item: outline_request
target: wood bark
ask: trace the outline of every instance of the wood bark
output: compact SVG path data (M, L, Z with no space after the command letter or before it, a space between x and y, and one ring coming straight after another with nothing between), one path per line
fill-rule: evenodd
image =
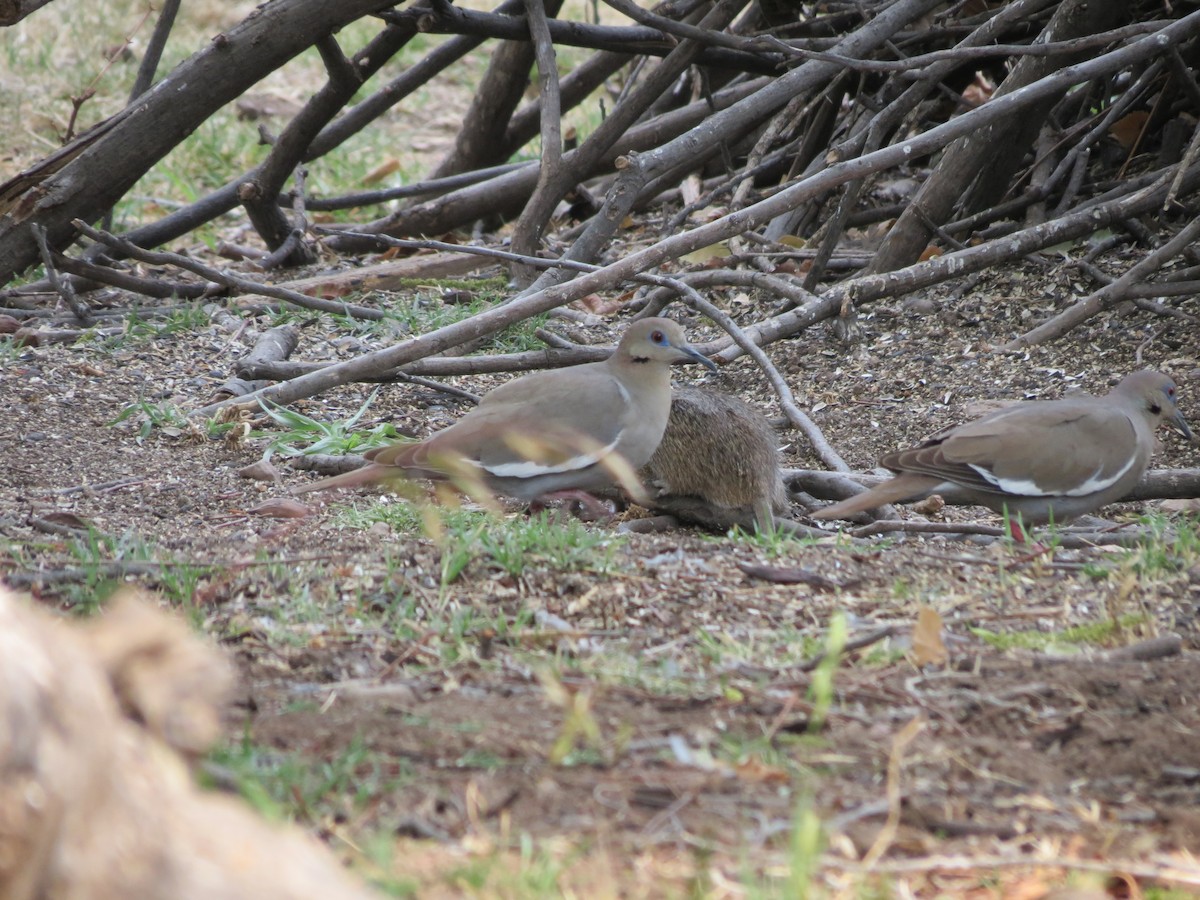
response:
M332 5L321 0L276 0L259 8L235 28L214 38L210 46L188 59L125 110L78 139L66 153L69 159L57 170L23 189L0 217L0 281L6 282L38 260L38 250L28 223L36 221L46 229L49 242L56 250L65 247L76 235L73 219L96 220L120 200L142 175L220 107L242 94L247 88L314 43L357 18L391 7L387 0L346 0Z
M47 5L52 0L0 0L0 26L6 26L13 25L43 6Z
M528 86L528 79L534 59L534 48L528 40L528 25L520 21L526 32L524 39L503 41L497 44L456 137L454 148L434 170L432 177L442 177L502 163L507 157L502 152L504 136L511 118ZM561 0L548 0L545 14L551 18L557 15L561 5Z
M906 211L889 232L870 267L875 272L888 271L914 262L924 251L937 226L947 223L953 210L960 205L966 214L997 201L1007 188L1013 175L1053 106L1069 88L1065 85L1060 93L1048 95L1007 120L993 124L958 141L947 150ZM1043 37L1047 42L1089 34L1112 27L1127 7L1121 0L1066 0L1056 12ZM991 100L1039 81L1053 71L1078 60L1082 54L1072 57L1025 57L1019 61Z

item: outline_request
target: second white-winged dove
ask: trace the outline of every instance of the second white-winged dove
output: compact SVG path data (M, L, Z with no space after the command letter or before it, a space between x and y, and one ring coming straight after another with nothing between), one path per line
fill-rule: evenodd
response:
M454 424L419 442L392 445L367 452L366 467L294 489L296 493L379 482L400 476L479 482L491 491L530 502L555 494L593 490L616 482L623 471L631 474L649 460L662 439L671 407L671 363L700 362L715 371L717 366L689 345L679 324L665 318L649 318L629 325L613 354L604 361L526 375L504 384L485 395L479 404Z
M1147 370L1128 375L1105 397L1084 395L1055 400L1017 403L970 422L941 431L915 447L886 454L879 463L897 473L894 479L812 514L817 519L840 519L887 504L919 499L946 485L956 485L981 506L1020 517L1028 524L1063 523L1120 499L1130 492L1145 471L1156 446L1155 430L1166 420L1189 440L1193 436L1176 403L1176 386L1167 375Z

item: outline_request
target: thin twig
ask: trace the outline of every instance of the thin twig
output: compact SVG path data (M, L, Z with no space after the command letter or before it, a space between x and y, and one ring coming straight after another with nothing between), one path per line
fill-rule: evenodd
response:
M77 321L86 326L91 326L95 321L88 306L77 297L69 280L61 278L54 264L53 253L48 243L46 230L40 223L32 222L30 227L40 252L47 277L55 290L72 311Z
M82 234L110 247L129 257L156 265L172 265L192 272L241 294L258 294L281 300L303 308L347 316L352 318L372 320L382 320L386 314L379 310L315 298L287 289L259 282L205 265L182 255L161 251L149 251L127 240L99 229L95 229L81 220L76 220L72 223Z
M1069 308L1065 311L1018 337L1001 348L1006 351L1014 351L1060 337L1076 326L1125 299L1130 288L1142 282L1193 243L1200 237L1200 216L1197 216L1164 245L1148 254L1120 277Z

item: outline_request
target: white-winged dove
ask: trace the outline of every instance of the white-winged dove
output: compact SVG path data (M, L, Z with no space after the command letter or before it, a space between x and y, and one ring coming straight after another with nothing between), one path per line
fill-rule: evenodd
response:
M675 362L700 362L715 371L717 366L689 345L679 324L665 318L650 318L630 324L613 354L605 361L526 375L501 385L484 396L479 405L454 424L417 443L395 444L367 452L367 467L297 488L296 493L377 482L400 476L480 482L490 490L529 502L558 493L586 491L612 484L622 471L631 473L648 461L663 438L671 406L670 365Z
M681 387L674 392L669 421L661 443L640 474L648 488L659 491L651 500L653 508L706 527L726 529L736 524L744 528L770 526L774 513L783 513L789 508L788 495L780 473L777 434L763 415L740 398L705 388Z
M817 519L843 518L890 503L920 499L944 485L957 485L981 506L1020 517L1027 523L1066 522L1129 494L1144 472L1156 447L1156 428L1165 420L1191 440L1192 434L1176 403L1176 386L1168 376L1149 370L1128 375L1105 397L1082 395L1058 400L1019 402L973 421L941 431L914 448L888 453L879 462L897 473L894 479L812 514Z

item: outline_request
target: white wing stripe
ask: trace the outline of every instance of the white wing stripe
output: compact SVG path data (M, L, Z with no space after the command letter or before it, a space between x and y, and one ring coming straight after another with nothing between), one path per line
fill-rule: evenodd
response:
M551 465L528 460L523 460L491 466L481 466L485 471L496 477L521 478L532 478L545 475L565 473L585 469L598 463L604 457L615 450L620 436L618 435L611 443L595 451L572 457L560 463Z
M1041 488L1031 479L1002 479L987 469L973 464L969 466L989 483L995 486L1002 492L1016 496L1042 497L1047 496L1064 496L1069 497L1086 496L1101 492L1115 484L1134 466L1136 460L1132 455L1120 470L1112 475L1105 477L1099 477L1103 467L1099 465L1086 480L1065 491L1052 491Z

